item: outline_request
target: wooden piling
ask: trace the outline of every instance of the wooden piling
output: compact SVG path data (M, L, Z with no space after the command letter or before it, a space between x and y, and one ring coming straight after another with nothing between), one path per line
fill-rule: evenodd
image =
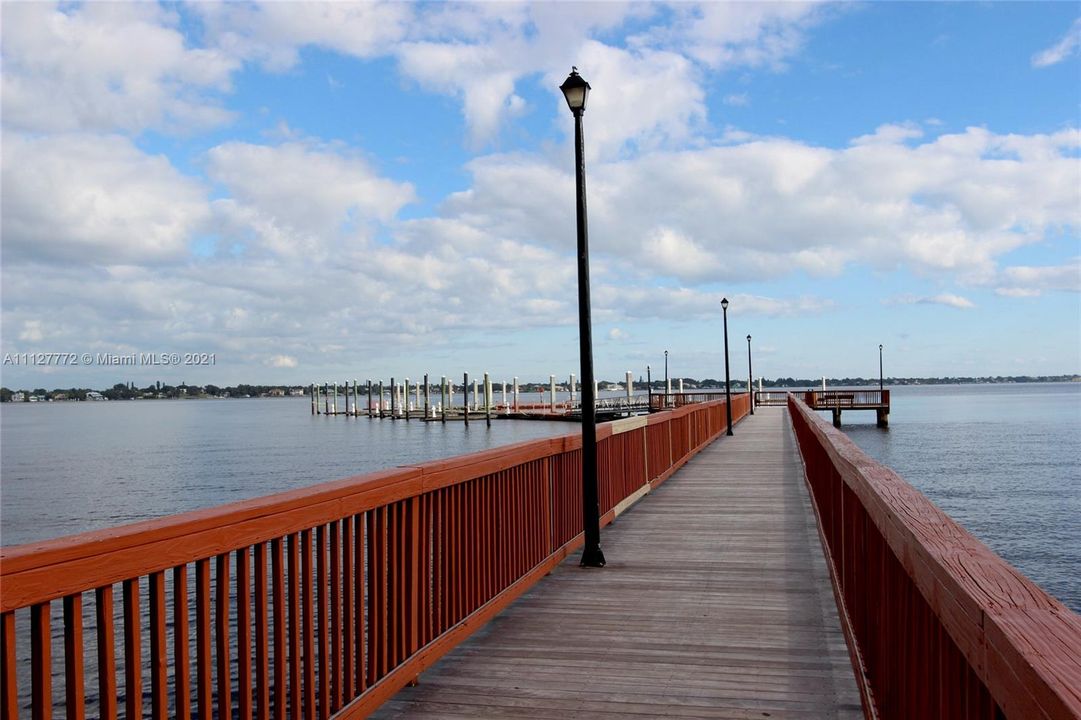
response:
M429 408L430 404L430 394L429 377L428 373L425 373L424 378L424 411L425 419L428 419L430 412Z
M380 420L384 417L383 403L384 393L384 385L383 381L379 381L379 399L378 403L379 407L378 411Z
M447 380L446 376L441 376L441 422L446 423L447 407L449 400L449 396L447 393Z
M311 414L314 416L317 412L317 386L313 381L310 394L311 400Z
M396 411L397 389L394 377L391 378L390 408L392 420L396 420Z
M469 424L469 407L468 388L469 380L468 373L463 373L463 419L466 426Z
M369 378L367 381L368 399L368 417L372 418L374 410L372 404L372 382Z
M485 408L486 426L490 428L491 424L491 385L489 373L485 372L483 381L484 387L484 402Z
M330 410L329 399L329 383L325 382L323 390L324 400L324 414L328 414Z

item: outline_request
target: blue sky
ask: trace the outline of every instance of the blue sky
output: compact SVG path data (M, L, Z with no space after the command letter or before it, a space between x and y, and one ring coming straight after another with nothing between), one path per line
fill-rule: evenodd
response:
M1081 373L1081 14L1076 3L662 4L404 4L3 4L2 9L2 352L18 353L214 352L213 367L141 368L4 364L4 386L108 386L119 381L306 383L315 380L478 373L535 380L577 372L572 121L557 88L573 64L593 86L586 118L596 374L609 380L661 366L666 348L675 375L723 377L719 299L728 296L733 362L745 369L746 334L754 335L756 376L874 376L879 342L885 345L887 376Z

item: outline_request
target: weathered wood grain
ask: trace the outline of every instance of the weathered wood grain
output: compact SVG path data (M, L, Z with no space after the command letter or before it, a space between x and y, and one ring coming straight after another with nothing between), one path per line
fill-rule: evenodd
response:
M380 708L375 717L525 717L862 718L858 692L837 615L793 437L783 409L764 409L740 422L735 437L718 439L601 535L609 567L601 570L578 568L576 553L466 642L421 675L419 686L404 689Z

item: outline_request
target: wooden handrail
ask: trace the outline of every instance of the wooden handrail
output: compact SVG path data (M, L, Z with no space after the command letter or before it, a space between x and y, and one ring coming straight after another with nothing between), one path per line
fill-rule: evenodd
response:
M1081 618L980 542L893 471L875 462L793 395L789 405L846 634L869 718L1075 718L1081 717Z
M514 599L581 544L580 435L573 434L363 475L209 509L0 550L0 720L13 720L28 700L35 718L52 717L52 658L60 658L65 668L64 714L77 718L85 716L85 679L96 679L97 711L104 718L117 716L117 670L122 660L128 717L142 712L142 685L149 690L146 710L154 717L280 717L305 715L363 717ZM667 477L724 429L724 402L720 400L598 426L599 488L602 524ZM62 635L52 639L52 601L63 599ZM740 418L749 410L746 401L733 397L733 417ZM95 639L97 658L85 657L84 636ZM149 648L151 676L143 679L142 655ZM167 607L178 630L167 633ZM95 607L83 617L83 601Z

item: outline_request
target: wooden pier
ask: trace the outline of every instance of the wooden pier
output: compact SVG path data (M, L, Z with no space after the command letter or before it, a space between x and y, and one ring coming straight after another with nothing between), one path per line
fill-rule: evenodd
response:
M373 717L383 718L470 717L588 718L664 717L727 718L769 717L862 718L860 697L836 609L793 434L783 409L771 407L741 421L735 436L716 441L653 493L626 513L602 537L610 564L601 572L579 569L576 556L567 559L548 577L420 677L418 686L403 689Z
M842 410L873 410L876 414L876 426L882 428L888 428L890 408L890 390L842 389L832 390L809 390L800 394L807 405L815 410L830 411L834 427L841 428ZM755 391L755 406L787 406L789 391L769 390L771 391Z
M871 460L813 410L801 394L749 418L749 395L696 403L600 425L597 436L599 506L608 568L583 570L574 563L582 542L581 435L571 434L350 478L216 508L0 550L0 720L99 717L361 718L373 714L459 717L825 717L1078 720L1081 716L1081 619L966 532L896 474ZM724 437L728 410L737 424L734 437Z

